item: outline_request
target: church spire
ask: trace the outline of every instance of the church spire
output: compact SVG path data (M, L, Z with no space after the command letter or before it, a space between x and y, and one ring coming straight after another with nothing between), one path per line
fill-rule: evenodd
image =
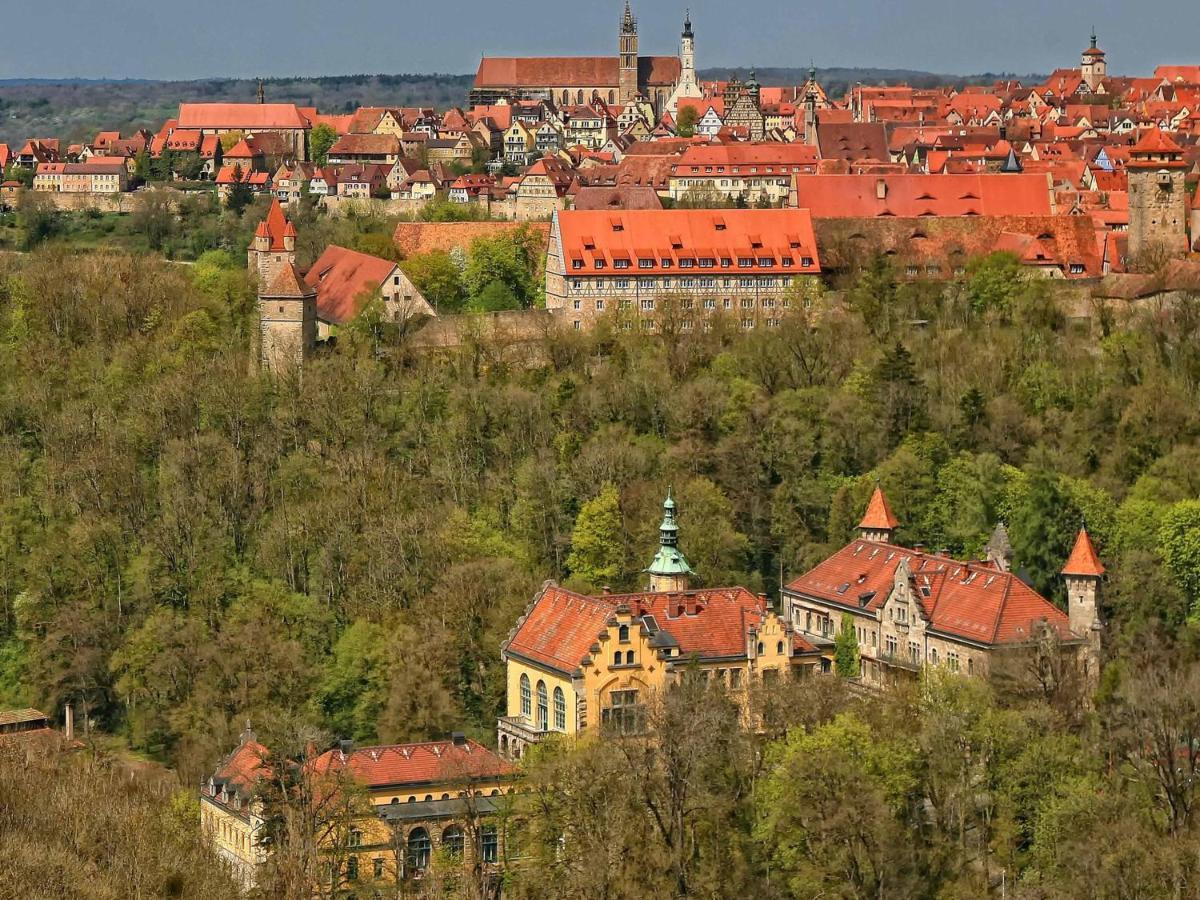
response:
M694 38L692 27L692 23L690 19L690 7L685 10L685 17L684 26L682 34L682 38Z
M636 33L636 19L633 15L629 0L626 0L622 24L622 34L631 34Z
M678 526L676 520L676 505L669 490L663 505L663 517L660 527L660 546L650 566L644 571L651 576L649 590L656 592L688 590L689 576L696 574L678 548Z

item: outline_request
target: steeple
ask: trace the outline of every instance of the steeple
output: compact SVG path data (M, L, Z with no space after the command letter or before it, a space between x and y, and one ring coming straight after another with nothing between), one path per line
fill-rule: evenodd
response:
M676 522L676 505L669 490L663 505L664 514L660 527L660 546L651 564L645 571L650 577L650 591L655 592L672 592L688 590L689 577L695 574L682 553L678 550L678 526Z
M690 39L694 37L692 29L692 24L690 18L690 8L685 10L685 18L682 36L685 39Z
M1062 571L1067 593L1069 627L1074 634L1085 639L1086 652L1083 662L1084 675L1093 679L1098 675L1103 623L1099 608L1100 585L1105 571L1085 526L1082 524L1070 555Z
M622 34L632 34L636 33L636 18L633 16L629 0L626 0L622 24Z
M619 68L618 103L627 104L635 99L639 91L638 76L638 46L637 21L632 12L629 0L626 0L619 36Z
M259 79L256 93L257 97L257 101L260 105L265 103L265 84L263 80Z
M1090 38L1090 45L1082 54L1080 74L1090 90L1094 92L1106 76L1106 61L1104 51L1098 47L1097 35L1093 26Z

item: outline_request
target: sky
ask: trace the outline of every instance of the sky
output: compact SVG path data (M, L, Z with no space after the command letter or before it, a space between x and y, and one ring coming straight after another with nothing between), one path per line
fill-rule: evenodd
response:
M411 0L210 0L200 3L173 0L54 0L52 15L40 4L4 0L0 14L0 78L63 77L176 79L374 73L473 73L481 55L593 55L614 53L622 0L457 0L443 5ZM1094 23L1114 74L1149 74L1156 64L1200 63L1195 38L1200 22L1200 5L1194 0L1156 0L1152 3L1130 3L1126 0L915 0L849 0L800 4L783 0L690 0L700 66L790 66L902 68L955 74L1048 72L1056 67L1076 65ZM635 0L642 54L676 54L686 0Z

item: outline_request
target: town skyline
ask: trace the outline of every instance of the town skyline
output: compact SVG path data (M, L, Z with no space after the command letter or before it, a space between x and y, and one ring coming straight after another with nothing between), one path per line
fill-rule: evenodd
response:
M259 14L272 20L274 40L264 45L256 29L228 29L229 17L241 14L230 6L194 23L142 0L123 0L121 18L101 16L90 4L69 0L62 14L85 26L57 35L54 53L39 42L35 8L19 7L5 15L5 24L31 39L9 47L0 63L0 79L190 80L211 78L312 77L374 72L470 74L481 53L528 55L552 46L563 55L586 55L604 50L621 5L606 3L575 11L571 18L553 15L554 7L545 0L520 0L511 16L494 22L481 4L467 3L465 24L448 40L436 19L410 21L402 14L395 27L359 28L363 16L386 16L389 11L376 0L354 0L319 32L304 28L305 11L320 12L316 3L285 4L266 0ZM781 10L773 0L749 0L735 12L720 4L696 1L689 6L697 32L698 67L803 67L811 61L819 68L887 68L966 76L987 72L1030 73L1050 71L1075 54L1093 26L1098 32L1116 72L1147 75L1155 64L1188 61L1188 29L1161 29L1162 13L1186 15L1187 4L1173 0L1153 20L1120 5L1058 4L1050 11L1028 0L1007 4L1005 17L996 20L982 8L956 7L952 16L939 0L922 0L902 8L878 10L869 0L851 0L835 9L807 11L804 20L777 22L767 29L737 27L739 23L777 17ZM666 52L677 42L685 4L641 4L637 9L645 51ZM188 45L170 39L185 26ZM896 43L893 36L904 28L908 40Z

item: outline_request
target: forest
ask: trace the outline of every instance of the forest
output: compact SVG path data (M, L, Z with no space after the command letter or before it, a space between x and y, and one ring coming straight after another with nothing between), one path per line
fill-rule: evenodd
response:
M1018 565L1037 588L1061 602L1057 573L1083 520L1105 561L1106 669L1095 697L1062 678L1005 690L935 674L913 690L865 701L834 678L784 685L762 700L773 726L754 736L727 726L732 706L692 685L665 698L654 723L669 754L620 743L549 749L528 763L528 802L539 804L528 863L510 887L515 896L626 896L969 897L1001 882L1012 896L1197 896L1196 741L1200 739L1200 599L1199 301L1069 320L1052 284L1026 278L1012 257L988 257L953 286L898 281L882 256L844 280L840 294L797 304L779 328L745 333L719 318L709 332L550 332L518 367L478 338L441 354L417 353L410 333L365 315L294 379L269 380L253 366L254 290L238 260L218 251L189 266L119 253L78 254L54 244L0 259L0 706L31 704L57 716L68 702L133 755L170 766L191 786L234 746L247 718L266 743L302 728L363 743L425 739L461 729L489 743L505 686L498 647L540 583L551 577L582 589L639 587L669 485L680 506L681 546L705 585L739 584L769 593L847 540L876 481L902 522L899 539L976 557L997 520L1007 522ZM578 859L546 851L567 830L603 851Z

